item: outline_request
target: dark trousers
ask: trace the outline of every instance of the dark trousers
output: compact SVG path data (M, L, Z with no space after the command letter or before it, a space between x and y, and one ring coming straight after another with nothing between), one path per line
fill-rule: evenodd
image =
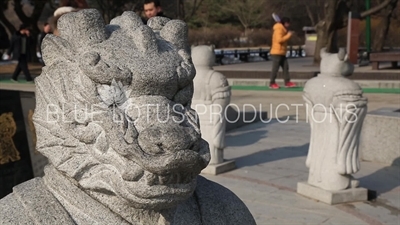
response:
M18 60L18 63L16 68L13 74L12 79L17 80L18 77L22 70L25 76L27 81L31 81L33 80L31 76L30 72L28 68L28 63L27 56L25 55L21 55Z
M289 67L287 57L283 55L271 55L272 61L272 71L270 80L270 84L274 84L277 77L278 72L280 67L282 67L283 72L283 76L285 83L289 82L290 80L289 71Z

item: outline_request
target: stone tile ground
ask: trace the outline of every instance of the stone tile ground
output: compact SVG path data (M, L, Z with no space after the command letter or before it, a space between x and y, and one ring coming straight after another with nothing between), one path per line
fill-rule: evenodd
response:
M273 120L270 124L258 123L243 127L227 134L227 147L225 153L225 159L235 159L238 169L218 176L205 176L209 179L226 186L238 195L247 205L259 224L368 224L372 225L389 224L400 224L400 168L366 162L362 162L361 171L354 176L359 178L362 186L378 192L377 200L367 202L344 204L332 206L300 196L296 193L297 182L307 180L308 172L305 162L308 147L309 125L303 121L290 121L284 124L280 124Z

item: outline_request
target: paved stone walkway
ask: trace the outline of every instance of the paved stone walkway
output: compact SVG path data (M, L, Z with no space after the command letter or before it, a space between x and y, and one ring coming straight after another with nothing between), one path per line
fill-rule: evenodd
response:
M254 107L259 111L267 111L270 118L279 118L282 120L286 120L289 115L293 119L306 120L305 108L304 101L302 98L302 92L264 91L234 90L232 92L231 104L237 105L241 111L248 110L254 111ZM367 93L363 95L368 98L368 111L373 111L383 107L400 108L400 94L383 94ZM253 118L247 118L250 120Z
M238 169L216 176L205 175L207 178L228 187L244 201L254 216L258 224L341 224L362 224L375 225L390 224L397 225L400 221L400 168L367 162L362 162L360 171L354 176L360 179L360 185L371 190L377 191L378 199L369 202L344 204L332 206L306 198L297 194L296 189L297 182L307 181L308 171L305 164L309 140L309 125L303 121L290 121L284 124L273 120L267 124L261 122L243 127L227 134L227 147L225 151L225 159L235 159Z
M296 192L296 183L307 180L308 171L305 164L309 140L309 126L306 122L304 102L300 92L245 91L234 90L231 102L243 110L246 105L246 110L255 110L250 106L254 106L257 110L268 111L268 116L275 119L246 126L228 133L225 154L225 159L235 159L238 169L218 176L203 175L206 177L227 187L237 194L247 205L260 225L267 224L363 224L373 225L390 224L396 225L400 224L400 168L368 162L362 162L360 172L355 175L361 181L361 186L377 192L379 197L371 202L344 204L332 206L299 196ZM370 111L385 107L395 107L400 108L400 94L364 94L369 99L368 110ZM276 119L286 120L288 115L291 120L285 123L279 123ZM248 64L243 64L240 66L255 66Z
M237 194L248 206L259 224L339 224L357 224L380 225L385 224L396 225L400 224L400 167L366 162L361 162L361 170L354 176L360 179L361 186L377 192L379 197L371 202L346 204L332 206L300 196L296 193L296 186L298 182L307 180L308 172L305 163L308 147L310 131L309 124L306 123L305 108L299 108L297 117L295 107L291 107L289 111L284 106L277 108L278 116L275 112L278 105L283 104L291 105L296 104L304 104L300 92L248 91L233 90L231 103L237 105L241 108L248 104L246 109L253 110L249 105L261 106L263 110L268 112L271 121L252 124L232 131L227 134L227 147L225 151L225 159L235 159L238 168L230 172L216 176L206 176L206 177L227 187ZM368 110L370 111L385 107L395 107L400 108L400 94L364 94L369 99ZM286 120L288 115L292 117L287 123L280 123L275 118Z

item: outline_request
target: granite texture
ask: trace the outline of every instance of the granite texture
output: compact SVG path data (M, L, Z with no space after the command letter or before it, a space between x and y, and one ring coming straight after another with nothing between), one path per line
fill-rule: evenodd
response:
M36 150L36 133L34 125L32 119L36 103L35 100L35 96L34 92L22 92L18 95L20 95L21 101L22 112L24 116L25 128L29 145L29 150L33 173L33 177L42 177L44 174L44 168L48 163L47 157L45 157Z
M227 160L223 162L218 164L210 164L204 169L200 172L203 174L217 175L220 174L236 169L236 165L235 160Z
M196 69L196 76L194 79L194 91L192 103L192 107L198 112L202 137L208 142L210 150L211 156L210 164L219 164L224 162L223 153L223 149L225 148L226 118L227 112L226 114L227 107L230 103L231 89L225 76L222 74L212 69L215 61L214 47L201 45L192 48L192 55L193 63Z
M360 138L360 151L362 160L380 163L390 165L400 166L400 113L397 108L382 108L368 113L366 116Z
M359 182L353 179L351 175L359 171L360 167L359 160L359 139L362 126L367 110L367 100L363 95L362 90L359 85L343 76L347 76L351 74L353 70L353 66L347 61L347 56L343 50L336 54L331 54L322 49L321 54L322 59L321 64L321 73L316 77L309 80L305 85L303 97L306 103L307 117L311 127L311 133L310 144L306 162L309 172L308 184L329 191L337 191L357 187Z
M93 8L65 14L58 20L59 36L47 35L44 40L42 50L45 63L42 73L36 80L36 106L33 119L37 135L37 150L49 159L49 163L45 169L45 176L22 184L14 188L14 192L0 201L0 224L16 224L28 221L33 224L228 224L255 224L254 220L244 203L231 192L219 185L198 176L211 160L207 142L202 139L197 114L190 106L193 93L193 79L196 73L187 42L187 27L183 21L155 18L147 27L134 12L125 12L111 21L109 25L104 24L99 12Z
M332 205L344 203L349 203L353 202L366 201L368 200L368 190L364 188L354 188L336 191L328 191L311 185L306 182L299 182L297 185L297 193L306 197L313 199Z

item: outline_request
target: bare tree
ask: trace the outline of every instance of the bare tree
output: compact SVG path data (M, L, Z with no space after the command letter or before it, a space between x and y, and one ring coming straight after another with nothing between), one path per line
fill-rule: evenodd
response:
M394 10L395 10L398 3L398 0L392 0L383 10L382 8L380 15L381 19L378 26L377 25L377 30L375 35L373 41L372 51L382 51L388 34L390 25Z
M37 23L39 19L47 1L39 0L37 0L29 1L33 4L34 8L33 13L29 16L27 16L23 10L23 3L25 1L18 0L14 0L14 9L18 17L21 21L23 24L27 24L31 26L34 35L37 35L40 31L39 26L38 28Z
M201 6L203 4L204 0L178 0L179 4L179 19L186 21L190 20L195 15L197 11Z
M316 26L317 36L317 40L315 52L314 57L314 63L319 64L320 60L320 50L324 47L326 47L328 51L333 53L338 51L337 40L337 31L347 26L348 17L348 13L351 9L352 5L352 0L326 0L324 6L323 10L325 15L323 19L318 22ZM360 14L360 19L363 19L368 16L377 13L381 10L388 6L393 0L383 0L380 4Z
M237 17L244 29L244 33L247 38L249 28L255 26L259 25L266 20L265 17L269 14L265 13L266 9L266 0L226 0L226 2L221 5L221 9L225 10L233 14Z
M135 11L135 10L141 2L142 1L136 0L91 0L90 2L94 8L96 8L102 13L103 19L104 19L106 23L108 23L114 18L119 15L120 15L125 11Z
M16 32L16 30L13 24L8 20L4 14L4 11L8 9L10 3L12 2L5 1L0 3L0 20L3 25L4 23L4 25L8 31L12 34Z
M344 19L348 13L349 9L346 1L340 0L329 0L325 2L323 8L325 17L317 23L316 27L317 35L317 40L315 52L314 57L314 62L319 64L320 60L320 51L323 47L327 47L327 51L332 52L336 52L338 47L337 46L337 30L338 30L346 26L345 20Z
M323 5L324 1L325 0L302 0L301 3L305 8L308 16L312 25L313 26L314 26L321 20L322 14L321 10L318 9L321 9L321 5Z

